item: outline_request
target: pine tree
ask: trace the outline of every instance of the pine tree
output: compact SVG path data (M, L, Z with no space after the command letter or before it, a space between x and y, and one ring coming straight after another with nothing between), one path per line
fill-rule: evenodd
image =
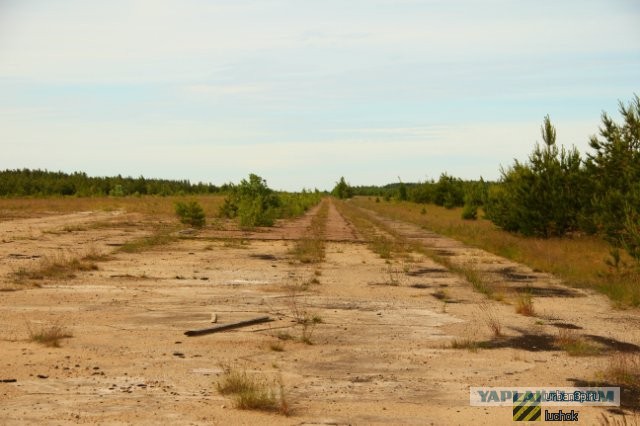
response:
M586 168L589 173L592 197L589 204L585 209L584 220L586 229L604 234L608 240L618 247L624 247L633 256L640 260L640 112L640 99L636 94L633 100L626 106L620 101L618 109L625 123L617 125L607 113L602 113L602 126L600 130L601 139L596 136L591 136L590 145L594 152L587 154Z
M344 177L341 177L339 183L338 181L332 191L332 195L340 199L352 198L353 194L353 189L346 182Z
M541 129L544 146L536 144L527 164L516 160L513 166L505 170L501 170L502 176L500 186L490 188L486 208L487 217L506 230L519 232L525 235L547 237L564 234L569 231L576 229L579 212L582 206L581 190L583 177L579 152L574 148L567 150L563 147L559 150L556 144L556 130L547 114L544 119Z

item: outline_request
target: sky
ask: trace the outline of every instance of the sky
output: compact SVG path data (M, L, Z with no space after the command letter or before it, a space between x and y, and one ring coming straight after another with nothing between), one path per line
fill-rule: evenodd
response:
M547 113L556 127L558 143L588 152L588 138L598 132L603 110L618 119L618 102L628 103L640 90L640 0L109 0L0 0L0 169L35 168L69 172L83 171L92 176L139 176L219 183L236 182L254 172L264 178L272 188L286 190L309 188L330 189L342 175L353 185L380 185L398 181L413 182L437 179L442 172L467 179L499 179L501 168L526 158L540 139L540 124Z

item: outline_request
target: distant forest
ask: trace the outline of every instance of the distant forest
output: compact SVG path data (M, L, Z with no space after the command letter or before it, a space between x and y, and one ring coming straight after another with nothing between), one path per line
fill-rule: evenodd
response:
M96 196L162 195L199 194L217 193L226 190L227 184L220 187L207 183L200 183L194 184L187 180L148 179L141 176L137 178L117 176L113 177L91 177L81 171L70 174L43 170L18 169L0 171L0 197L41 196L79 196L83 197Z

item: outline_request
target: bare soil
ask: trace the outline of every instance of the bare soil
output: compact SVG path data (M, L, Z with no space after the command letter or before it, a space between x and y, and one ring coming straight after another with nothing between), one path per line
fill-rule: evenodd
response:
M119 212L85 212L0 222L0 382L0 397L0 424L383 424L512 424L511 407L469 407L469 386L568 386L600 384L610 355L617 352L636 353L640 348L640 311L614 310L604 296L565 286L554 277L406 223L375 217L399 234L449 258L455 265L469 265L488 274L507 294L523 289L533 296L536 317L518 315L511 300L494 301L477 292L460 276L416 251L409 260L385 261L369 250L362 235L330 204L325 234L327 258L320 264L300 264L290 252L297 239L303 238L317 207L297 220L279 222L276 227L247 232L220 220L201 231L177 231L177 241L135 254L116 251L120 245L149 233L153 218ZM216 386L226 365L283 383L291 415L235 409L231 400L217 393ZM88 251L112 254L93 271L77 272L74 279L42 279L37 287L14 283L10 274L21 268L35 268L42 259L60 252L79 257ZM597 424L601 416L618 419L639 405L637 392L623 391L623 407L618 410L579 406L581 424ZM560 331L570 329L599 348L599 355L572 357L555 344ZM214 313L219 325L269 314L271 322L198 337L185 337L184 331L211 327ZM73 335L54 349L29 340L29 330L59 324ZM296 320L305 315L322 321L304 332L312 344L302 342L303 327ZM480 342L478 350L451 348L453 341ZM502 336L496 337L486 323L489 315L500 322Z

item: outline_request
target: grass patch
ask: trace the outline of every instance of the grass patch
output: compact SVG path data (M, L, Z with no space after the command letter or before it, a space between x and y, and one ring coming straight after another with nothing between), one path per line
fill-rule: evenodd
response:
M228 395L232 397L235 407L240 409L266 411L279 413L285 415L289 415L289 407L284 394L284 389L282 383L276 384L269 382L266 378L255 375L249 375L246 371L226 366L223 369L223 374L221 379L217 384L218 391L223 395Z
M530 266L534 270L552 273L571 286L592 288L607 295L615 302L623 306L640 306L640 271L629 269L621 271L614 269L604 261L610 257L610 245L600 238L586 235L574 235L569 237L544 239L521 236L501 230L489 221L481 217L474 221L466 221L461 218L461 208L447 209L434 205L429 205L427 214L421 214L422 205L409 202L377 203L368 200L364 197L355 197L351 202L358 206L370 209L393 219L408 221L433 231L456 239L465 243ZM624 263L633 264L632 260L622 253Z
M383 258L388 259L398 256L409 259L411 252L418 252L426 255L437 263L462 276L471 284L475 290L494 300L500 301L504 299L504 294L496 289L488 275L467 265L462 266L455 264L449 259L433 250L429 250L418 243L410 243L395 231L381 222L369 216L362 217L366 214L355 206L342 202L335 202L339 211L351 220L363 235L368 235L369 247ZM383 204L370 202L362 206L373 210L370 205L379 206ZM378 229L382 230L394 239L378 235ZM356 203L362 204L363 199L358 197ZM385 207L392 206L396 203L384 203ZM403 217L399 220L408 220ZM385 209L382 214L387 214Z
M284 350L284 345L279 341L277 342L272 342L269 347L270 349L271 350L275 352L283 352Z
M516 313L526 316L535 316L535 311L531 294L524 292L526 293L519 293L516 302Z
M317 325L323 323L322 319L318 314L310 312L308 305L304 302L300 300L300 292L306 289L304 285L292 285L287 287L287 304L291 312L291 316L297 324L301 326L301 332L300 341L309 345L313 345L312 336Z
M608 365L602 373L603 378L607 381L628 388L640 391L640 354L628 353L616 353L610 357Z
M321 204L317 213L313 217L310 225L307 229L303 238L297 241L292 250L292 254L302 263L321 263L325 257L325 251L324 232L325 232L329 206L328 201L324 200Z
M384 271L386 280L385 280L384 284L390 286L400 286L403 282L404 274L402 268L396 267L391 264L387 264L387 265Z
M60 325L55 325L47 327L43 327L38 330L32 330L27 322L27 328L28 326L30 340L44 345L48 347L60 347L60 341L65 338L73 337L73 335Z
M462 274L468 282L472 284L472 286L476 291L485 295L489 298L493 298L495 291L493 286L488 278L482 273L468 266L464 266L460 267L456 266L450 266L449 268L455 271Z
M153 216L155 220L161 219L174 220L175 214L175 203L187 200L185 196L146 196L107 197L72 197L20 198L7 198L3 199L0 211L0 219L11 219L33 217L43 217L58 214L92 211L123 211ZM195 200L208 212L218 212L224 200L224 195L192 195L187 198Z
M241 249L245 249L249 248L250 244L250 241L246 239L240 238L222 238L220 239L223 243L223 247L226 248Z
M280 331L276 337L280 340L286 341L290 340L294 340L294 337L289 333L284 331Z
M484 295L493 300L500 301L504 300L504 294L496 289L493 283L488 275L471 267L468 265L458 265L454 263L446 257L438 254L434 251L424 249L423 252L436 262L444 266L451 271L460 275L468 282L471 284L474 290Z
M359 233L365 237L368 246L370 250L377 254L383 259L390 260L396 257L408 258L409 254L415 247L410 244L396 232L370 216L353 205L347 202L335 200L335 205L339 212L353 223Z
M478 305L478 307L483 316L483 319L485 323L491 331L494 337L502 337L502 325L500 320L493 306L489 303L483 302Z
M178 240L179 238L172 234L173 229L162 228L154 231L151 235L136 239L127 242L119 248L119 251L127 253L137 253L152 249L155 247L169 244Z
M468 338L462 339L455 339L450 343L452 349L466 349L472 352L477 352L480 347L479 343L473 340Z
M291 253L302 263L319 263L323 261L325 254L324 242L322 239L314 238L304 238L297 241Z
M443 289L439 289L432 294L435 299L441 300L445 302L451 299L447 291Z
M627 416L627 414L623 414L622 417L608 417L605 413L601 413L599 420L599 426L640 426L640 414L636 412Z
M574 330L566 329L561 329L554 343L561 349L567 352L568 355L573 356L591 356L600 355L602 351L601 347L596 345L578 334Z
M36 268L30 269L24 268L20 268L12 272L9 276L17 283L23 283L27 281L50 279L71 279L76 277L76 273L82 271L92 271L100 269L95 262L109 260L109 256L95 252L94 250L90 250L90 252L81 258L75 258L63 253L43 257L39 262Z
M392 257L393 245L392 241L388 238L383 236L374 236L370 242L371 249L383 259L391 259Z

